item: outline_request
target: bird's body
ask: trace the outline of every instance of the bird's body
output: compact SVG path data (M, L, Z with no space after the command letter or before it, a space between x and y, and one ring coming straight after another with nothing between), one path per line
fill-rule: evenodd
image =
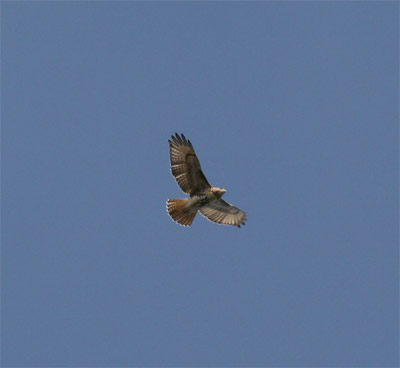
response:
M201 167L190 141L185 138L183 134L180 137L177 133L169 142L170 149L171 172L178 184L184 192L190 195L190 198L180 199L169 199L167 202L167 209L170 216L178 223L185 226L190 226L198 210L205 217L211 221L221 224L239 226L245 223L246 218L246 214L242 211L221 199L226 190L221 188L213 187L209 184L201 169Z

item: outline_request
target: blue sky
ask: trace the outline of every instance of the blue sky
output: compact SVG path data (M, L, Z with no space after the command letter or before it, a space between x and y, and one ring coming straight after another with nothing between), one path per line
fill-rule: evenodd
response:
M398 193L399 5L395 2L1 2L2 191L1 298L2 366L98 366L291 366L397 366L399 335ZM217 226L198 215L190 229L176 225L164 210L167 198L184 198L169 171L168 138L175 132L184 133L193 143L207 178L213 185L226 188L225 200L248 212L248 223L242 228Z

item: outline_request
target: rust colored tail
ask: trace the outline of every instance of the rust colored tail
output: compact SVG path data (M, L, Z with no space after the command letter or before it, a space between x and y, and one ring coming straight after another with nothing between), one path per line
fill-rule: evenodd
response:
M190 226L194 220L197 210L188 211L185 207L189 199L187 198L185 199L168 199L167 204L167 210L172 219L176 222L184 226Z

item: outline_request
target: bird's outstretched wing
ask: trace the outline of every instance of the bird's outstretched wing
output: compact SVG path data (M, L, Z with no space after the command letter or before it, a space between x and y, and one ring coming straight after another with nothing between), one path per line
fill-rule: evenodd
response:
M238 207L233 206L221 199L218 199L208 204L200 209L200 213L205 217L211 221L215 222L219 224L232 225L240 227L241 224L244 225L246 220L246 213L237 208Z
M200 164L193 147L190 141L186 139L183 133L180 137L176 132L176 136L171 136L172 140L169 140L170 152L171 171L182 191L192 196L200 192L202 192L207 188L211 187L201 169Z

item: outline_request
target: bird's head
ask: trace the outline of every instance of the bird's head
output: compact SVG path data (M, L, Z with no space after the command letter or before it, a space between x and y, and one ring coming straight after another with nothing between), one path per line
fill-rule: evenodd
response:
M211 190L217 198L221 198L226 191L225 189L216 187L212 187L214 188L211 188Z

